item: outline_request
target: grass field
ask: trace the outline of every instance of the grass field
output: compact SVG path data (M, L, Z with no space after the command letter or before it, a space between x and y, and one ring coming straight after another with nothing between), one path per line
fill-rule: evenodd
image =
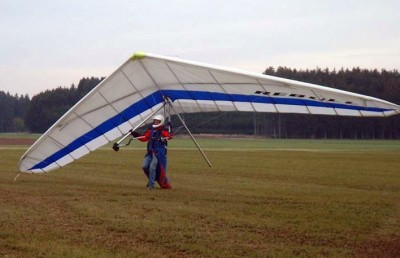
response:
M45 174L34 175L23 174L14 182L17 162L28 146L0 146L0 256L5 257L400 257L400 141L357 141L221 139L200 139L199 143L203 146L214 167L209 168L189 139L175 139L169 146L169 177L175 189L146 191L146 178L139 169L144 152L143 144L135 143L117 152L112 151L109 147L101 149L61 169Z

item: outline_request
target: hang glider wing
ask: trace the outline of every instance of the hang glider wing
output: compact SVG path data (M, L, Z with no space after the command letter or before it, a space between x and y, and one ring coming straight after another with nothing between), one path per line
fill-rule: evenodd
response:
M35 142L22 157L19 163L19 171L37 173L49 171L63 166L122 136L132 128L144 122L147 116L161 107L166 97L171 100L176 113L186 113L220 111L236 111L313 114L363 117L370 116L383 117L400 113L400 106L389 102L372 97L307 83L259 74L246 72L172 58L142 53L136 53L107 78L90 92L64 115Z

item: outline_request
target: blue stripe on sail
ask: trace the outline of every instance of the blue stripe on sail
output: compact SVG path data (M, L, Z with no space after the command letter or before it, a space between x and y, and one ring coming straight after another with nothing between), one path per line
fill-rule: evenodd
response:
M173 101L181 99L192 100L228 101L261 103L266 104L279 104L288 105L309 106L329 108L335 108L374 112L383 112L392 110L394 109L387 109L371 107L365 107L353 105L348 105L331 102L327 103L313 100L266 96L252 95L232 94L213 92L196 91L176 90L164 90L160 91L157 91L150 95L133 104L115 116L105 121L95 128L75 140L63 148L42 161L38 163L28 170L42 169L65 156L89 142L95 139L125 122L130 119L164 101L162 96L167 96Z
M353 105L336 103L334 102L322 102L314 100L289 98L268 96L251 95L233 94L222 93L214 92L194 91L190 91L190 95L186 91L178 90L162 90L163 94L169 97L173 101L181 99L194 100L226 101L245 102L249 102L267 104L297 105L302 106L309 106L329 108L334 108L354 110L376 112L383 112L392 110L394 109L388 109L373 107L365 107Z
M147 110L164 101L161 93L162 92L158 91L144 98L130 106L120 113L102 123L98 126L85 134L81 136L66 146L42 161L38 163L28 170L40 169L44 168L79 148L109 131L120 125L126 121L134 117ZM124 119L121 119L122 115Z

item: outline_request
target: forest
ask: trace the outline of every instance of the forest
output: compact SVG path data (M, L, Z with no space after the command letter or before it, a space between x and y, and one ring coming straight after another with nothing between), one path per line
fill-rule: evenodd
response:
M342 117L333 116L290 114L225 112L226 113L203 113L183 115L186 122L193 133L224 134L245 134L271 138L354 139L400 139L400 115L382 118ZM81 78L77 86L63 87L45 91L35 95L30 99L28 95L12 95L7 92L0 91L0 132L24 132L43 133L70 108L105 78ZM268 67L264 72L264 74L312 83L380 98L400 105L400 73L396 71L362 69L358 68L334 70L316 68L312 70L298 70L285 67ZM172 120L176 129L180 126L178 120L173 116ZM179 130L179 133L184 133L184 130Z

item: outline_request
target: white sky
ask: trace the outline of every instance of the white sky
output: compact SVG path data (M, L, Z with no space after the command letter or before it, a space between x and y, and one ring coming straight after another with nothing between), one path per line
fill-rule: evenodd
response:
M292 68L355 68L400 69L400 1L396 0L256 0L193 0L156 1L152 0L24 0L0 0L0 90L32 96L42 91L60 86L70 87L72 83L77 84L82 77L108 76L136 51L179 57L185 59L262 73L269 66L286 66Z

